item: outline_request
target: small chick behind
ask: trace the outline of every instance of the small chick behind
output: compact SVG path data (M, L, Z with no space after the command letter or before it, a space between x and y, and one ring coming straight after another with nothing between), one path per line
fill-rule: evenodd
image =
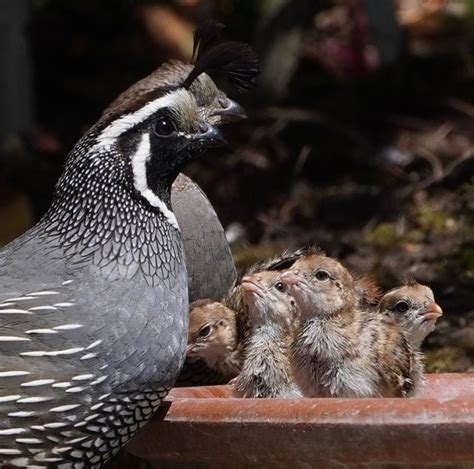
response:
M236 312L219 302L208 300L199 300L190 304L188 340L186 352L186 360L184 370L178 382L178 386L206 385L211 384L225 384L239 373L241 366L241 354L238 337Z
M380 302L379 308L379 312L385 316L394 319L406 333L411 343L415 349L419 350L423 341L435 328L437 320L441 317L443 313L441 308L435 301L433 292L430 288L415 281L410 281L405 285L391 290L384 295Z
M285 285L280 280L281 271L265 271L244 277L242 281L243 298L248 308L249 319L251 326L250 334L245 344L244 354L245 358L241 372L235 380L234 385L236 394L241 397L266 398L291 398L302 397L291 375L291 370L289 360L289 346L293 337L294 327L298 313L295 301L287 294Z

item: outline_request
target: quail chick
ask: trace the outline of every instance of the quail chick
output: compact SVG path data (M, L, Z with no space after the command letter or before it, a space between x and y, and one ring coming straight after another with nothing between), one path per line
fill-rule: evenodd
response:
M286 251L268 260L254 264L245 271L234 283L225 297L219 302L208 300L201 300L192 304L190 320L192 330L194 321L196 331L207 325L207 315L213 315L216 319L222 312L226 317L231 310L234 314L235 326L232 330L235 334L235 346L219 348L218 363L242 364L241 354L250 331L250 324L247 305L244 299L242 285L242 276L249 275L268 270L281 271L288 269L299 258L306 254L306 248L295 251ZM208 361L208 365L201 357L199 346L195 353L188 353L181 373L176 386L190 386L220 384L227 383L232 376L228 373L224 374ZM206 348L208 343L208 339L196 338ZM188 347L195 342L190 332ZM203 308L207 311L204 315ZM240 367L235 374L239 373ZM216 348L212 349L217 352Z
M234 384L237 395L244 397L265 398L263 397L282 398L300 397L300 393L292 378L288 354L297 315L296 303L286 291L286 287L280 280L281 273L277 271L265 271L257 274L247 276L242 279L243 298L248 307L249 317L251 328L249 337L245 345L244 360L242 370L236 379Z
M433 291L428 287L413 281L405 285L391 290L384 295L380 302L379 308L379 312L386 316L395 320L406 333L411 343L415 349L419 350L423 341L435 328L436 322L442 315L442 310L439 305L435 302Z
M206 366L202 371L203 375L194 377L202 386L206 381L210 384L225 383L236 376L241 368L241 352L238 339L236 313L219 302L214 302L210 300L199 300L190 305L190 318L187 350L188 364L190 359L197 358L202 360Z
M413 351L409 342L395 320L383 316L372 310L361 308L352 276L339 262L319 253L314 253L296 261L291 270L284 273L281 279L296 302L301 314L301 321L291 348L290 359L293 375L306 396L335 397L399 397L411 394L421 379L421 361L417 353Z

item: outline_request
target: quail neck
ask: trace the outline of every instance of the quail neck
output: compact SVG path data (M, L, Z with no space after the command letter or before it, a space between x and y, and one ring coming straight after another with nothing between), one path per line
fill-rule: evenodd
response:
M166 279L172 275L174 264L182 264L177 222L170 205L170 190L172 182L184 165L210 147L224 143L221 131L215 126L219 121L219 109L215 109L211 119L205 106L212 106L217 95L223 103L222 93L216 87L213 95L196 98L191 90L179 89L169 91L169 86L152 92L153 97L143 103L144 97L132 99L127 95L118 99L128 103L127 109L113 103L111 109L120 109L122 114L107 113L78 143L68 159L64 172L58 183L53 204L39 226L50 242L54 239L64 248L71 246L93 259L95 265L106 268L103 272L111 278L131 278L140 273L151 285L160 280L156 276ZM163 265L153 260L157 253L166 253ZM197 80L210 81L208 77L203 76ZM167 75L171 73L169 68L165 68ZM163 73L153 79L163 78ZM225 114L226 109L221 106L221 111Z

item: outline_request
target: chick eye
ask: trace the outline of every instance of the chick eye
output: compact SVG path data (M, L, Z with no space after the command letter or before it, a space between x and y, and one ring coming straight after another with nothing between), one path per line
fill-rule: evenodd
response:
M285 291L285 288L283 283L281 282L277 282L274 286L278 291L283 292Z
M402 313L406 312L409 308L409 306L407 302L402 300L402 301L397 302L397 303L395 306L395 310L400 313Z
M174 124L170 118L166 117L161 117L155 122L154 127L154 131L156 135L163 137L168 137L172 135L175 131L176 129Z
M315 274L315 278L320 281L324 281L329 279L329 273L323 270L318 270Z
M199 330L198 336L202 338L206 337L210 334L211 330L211 327L208 325L207 325L203 327Z

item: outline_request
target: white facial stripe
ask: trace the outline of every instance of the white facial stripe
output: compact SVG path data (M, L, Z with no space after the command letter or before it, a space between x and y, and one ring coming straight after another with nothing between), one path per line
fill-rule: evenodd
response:
M178 107L177 103L184 101L189 102L191 95L187 90L181 88L171 92L147 104L135 112L130 114L125 115L114 121L101 132L97 139L98 144L102 146L108 146L113 144L119 136L146 120L160 109L168 107L172 109Z
M151 150L150 137L147 133L143 135L135 153L132 157L132 167L134 179L134 185L137 191L154 207L159 209L173 227L179 230L179 225L173 212L169 210L165 203L148 187L146 169L146 165L151 155Z

